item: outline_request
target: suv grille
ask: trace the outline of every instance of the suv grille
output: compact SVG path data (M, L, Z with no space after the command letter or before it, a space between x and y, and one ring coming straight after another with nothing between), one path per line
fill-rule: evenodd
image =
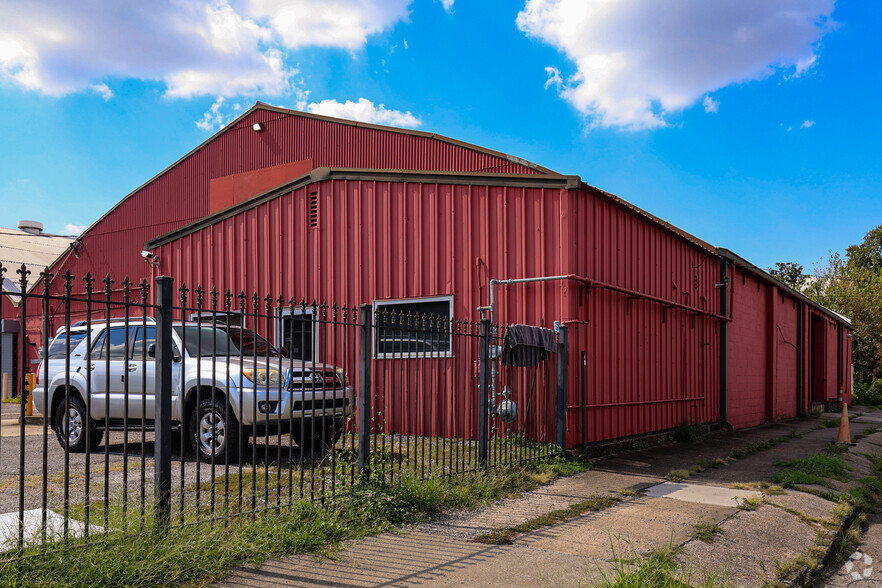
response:
M338 380L334 371L326 371L322 372L308 372L305 374L293 374L289 381L287 389L291 391L309 391L313 390L320 392L324 390L328 391L340 387L340 383Z
M325 399L317 398L313 402L313 400L296 401L292 403L292 410L295 411L317 409L315 410L338 408L344 408L349 406L349 398L329 398Z

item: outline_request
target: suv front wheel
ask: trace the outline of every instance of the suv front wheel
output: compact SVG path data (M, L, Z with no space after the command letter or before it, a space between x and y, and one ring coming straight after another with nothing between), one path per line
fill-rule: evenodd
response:
M65 401L61 401L56 409L54 417L56 435L61 446L67 446L70 453L83 453L94 450L100 445L104 432L97 430L93 421L89 418L85 404L78 393L71 393L68 399L68 418L66 423L65 414Z
M239 425L232 411L228 406L225 398L219 397L213 400L209 398L202 399L192 414L190 426L191 441L200 459L208 463L223 464L228 460L235 460L238 456L233 453L238 447Z

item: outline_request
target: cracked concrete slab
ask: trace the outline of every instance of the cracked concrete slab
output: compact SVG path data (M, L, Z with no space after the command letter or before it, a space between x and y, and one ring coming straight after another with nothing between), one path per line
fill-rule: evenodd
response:
M524 535L515 540L515 544L524 545L543 550L603 559L610 559L618 556L629 557L656 548L677 547L691 538L695 524L701 522L716 523L737 512L737 508L678 501L666 498L642 498L628 500L602 511L586 513L572 520Z
M663 497L701 504L729 507L737 507L740 500L749 497L760 497L761 493L756 491L735 489L715 486L683 483L666 482L646 489L645 493L646 497Z
M524 496L501 501L482 509L453 511L436 520L419 525L421 531L439 533L462 539L472 539L481 534L519 524L525 521L550 512L563 509L596 496L618 496L619 490L657 483L660 478L641 475L604 473L601 477L590 470L567 478L559 478L547 486L542 487Z
M547 586L589 586L602 579L602 574L613 575L613 564L564 553L555 553L517 546L494 546L462 541L427 533L410 532L400 535L386 534L351 544L333 560L303 554L267 563L259 569L240 569L235 575L215 585L222 588L251 587L306 587L327 586L348 587L429 585L434 586L469 586L486 587L502 585L527 588Z
M799 517L770 505L764 505L754 511L744 511L720 524L723 531L710 544L696 539L685 545L679 558L687 569L702 574L717 574L717 578L733 586L761 586L775 579L779 565L797 557L812 547L817 535L816 529L800 521Z

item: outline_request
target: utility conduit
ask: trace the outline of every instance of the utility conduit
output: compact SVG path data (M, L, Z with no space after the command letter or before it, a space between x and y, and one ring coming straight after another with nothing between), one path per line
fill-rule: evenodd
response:
M514 279L491 279L489 283L490 291L490 302L489 307L479 307L478 311L489 310L491 324L495 324L495 285L510 285L515 284L567 280L572 280L593 288L600 288L620 293L631 297L661 304L666 307L677 308L696 314L709 317L724 322L731 322L731 318L684 304L675 302L626 288L593 280L573 274L564 275Z

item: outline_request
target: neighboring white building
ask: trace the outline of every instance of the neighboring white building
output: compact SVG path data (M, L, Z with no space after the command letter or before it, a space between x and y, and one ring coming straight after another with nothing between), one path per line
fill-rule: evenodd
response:
M44 233L42 223L34 221L20 221L17 229L0 227L0 263L7 271L3 274L2 291L14 307L20 305L20 297L15 295L20 292L19 280L21 275L16 272L24 264L31 273L28 278L31 290L39 281L39 274L47 267L53 265L56 260L67 251L74 252L72 245L76 242L76 237L55 235ZM0 377L5 373L9 374L13 390L18 379L14 360L16 347L19 343L16 336L18 324L17 320L0 320Z

